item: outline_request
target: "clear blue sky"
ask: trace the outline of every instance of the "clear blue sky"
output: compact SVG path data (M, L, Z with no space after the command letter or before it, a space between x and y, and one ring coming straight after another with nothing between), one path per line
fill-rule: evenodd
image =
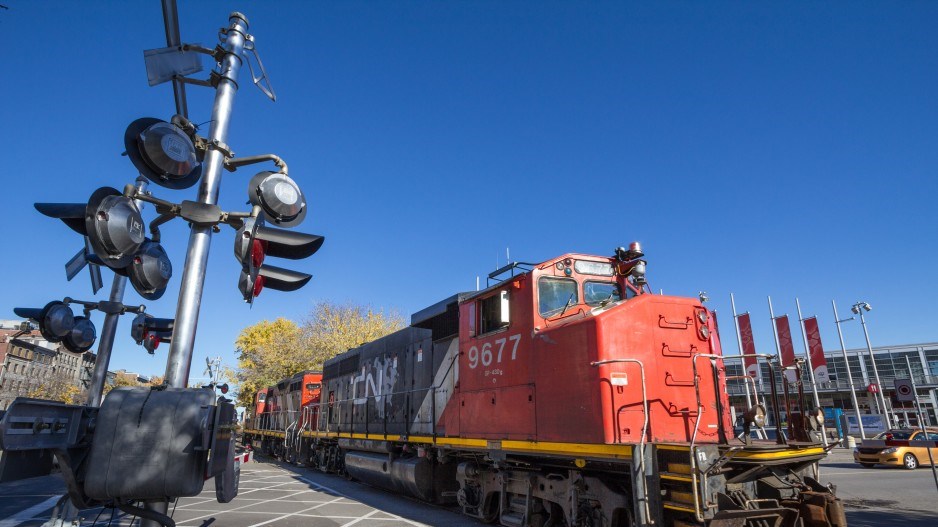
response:
M874 345L938 341L936 174L938 126L938 4L925 2L786 3L608 2L179 2L182 40L212 46L231 9L244 11L279 99L272 104L245 79L237 96L229 142L239 156L272 152L283 157L308 196L312 211L299 229L328 237L321 252L295 266L314 275L313 282L294 294L265 291L251 310L240 301L231 229L214 236L192 373L200 376L207 354L234 362L233 342L241 327L280 315L300 320L317 299L350 300L409 314L458 291L475 289L475 278L504 263L506 246L515 260L540 261L569 251L608 254L617 246L639 239L646 249L651 287L686 296L706 289L720 315L727 348L735 351L728 295L735 291L739 309L752 312L759 351L773 347L765 296L772 295L777 313L795 314L794 299L799 296L806 315L819 314L825 348L838 347L829 302L836 298L843 314L861 298L875 306L868 319ZM0 10L2 204L9 221L0 223L3 248L0 318L13 318L12 307L36 305L61 297L91 298L87 274L66 283L62 265L80 246L77 234L32 210L33 201L85 201L98 186L122 187L137 175L121 151L124 128L139 116L170 117L174 111L170 86L147 87L142 50L165 46L159 2L43 2L3 0L10 10ZM163 231L176 272L167 294L147 310L157 316L173 316L189 233L179 219ZM128 319L121 321L112 367L162 374L167 345L153 358L131 341ZM242 210L250 169L224 177L220 204L227 209ZM210 120L211 92L190 87L190 114L196 123ZM172 200L194 199L195 191L156 190L158 196ZM860 326L845 325L848 347L862 346ZM127 304L142 301L130 289Z

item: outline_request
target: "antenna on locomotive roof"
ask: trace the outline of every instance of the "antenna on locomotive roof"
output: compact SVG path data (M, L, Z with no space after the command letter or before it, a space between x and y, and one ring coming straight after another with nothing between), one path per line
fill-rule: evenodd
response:
M479 291L480 289L480 277L481 276L477 275L476 280L476 291Z
M506 259L507 263L509 263L511 262L510 255L510 248L508 247L506 247Z

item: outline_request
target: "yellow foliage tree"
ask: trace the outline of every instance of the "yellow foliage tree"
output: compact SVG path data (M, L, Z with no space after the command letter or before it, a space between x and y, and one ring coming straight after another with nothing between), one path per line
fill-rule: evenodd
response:
M28 397L61 402L68 404L84 404L85 392L77 385L58 380L49 382L46 382L30 390L26 395Z
M301 325L285 318L279 318L273 321L263 321L243 329L235 343L239 353L238 369L234 376L238 382L238 404L251 408L255 392L300 371L309 370L321 370L324 362L335 355L388 334L404 326L404 319L398 313L379 311L371 307L350 303L340 304L324 301L315 305Z

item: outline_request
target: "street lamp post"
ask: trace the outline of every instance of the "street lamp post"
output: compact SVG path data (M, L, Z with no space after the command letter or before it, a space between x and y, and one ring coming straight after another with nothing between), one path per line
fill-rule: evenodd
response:
M892 413L886 404L883 386L880 379L873 352L863 312L872 310L870 304L866 302L857 302L851 307L852 312L859 315L873 369L875 379L877 386L877 391L883 411L887 419L887 427L892 427L894 424L894 418Z
M848 321L853 319L853 317L841 320L838 315L835 301L832 300L832 305L835 318L835 322L839 336L849 384L850 392L861 437L861 439L866 439L857 399L856 392L850 368L842 331L840 325L843 322ZM845 434L850 431L848 429Z

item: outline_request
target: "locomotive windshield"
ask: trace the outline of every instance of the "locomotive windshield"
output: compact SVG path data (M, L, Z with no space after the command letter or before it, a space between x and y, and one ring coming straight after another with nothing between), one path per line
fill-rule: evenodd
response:
M578 285L576 280L560 278L542 277L538 282L539 310L541 316L548 317L558 313L568 307L578 303Z
M587 281L584 284L584 299L586 304L592 306L605 305L610 303L619 301L621 297L618 284L611 282Z

